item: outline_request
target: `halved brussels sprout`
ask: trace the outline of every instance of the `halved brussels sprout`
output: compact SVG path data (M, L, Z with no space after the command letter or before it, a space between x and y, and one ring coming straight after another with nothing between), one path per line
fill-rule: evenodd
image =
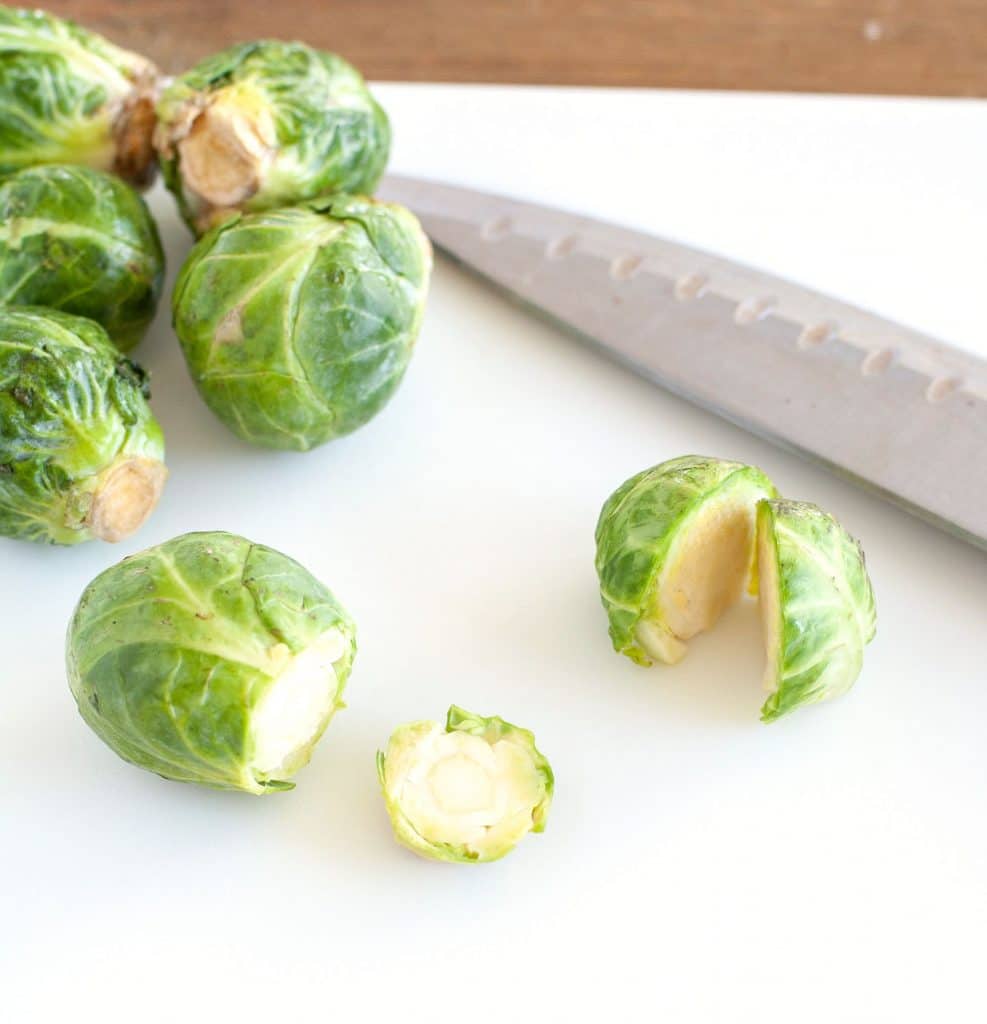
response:
M767 656L764 683L771 695L762 707L762 719L769 722L803 705L838 696L848 691L861 671L864 646L873 639L876 629L876 607L862 549L832 516L808 503L783 500L764 501L758 506L757 540L762 612Z
M269 548L226 532L189 533L124 560L98 576L84 591L69 626L67 645L68 682L85 722L122 758L169 779L258 794L294 788L289 778L308 762L313 748L338 708L356 649L354 623L330 591L294 560Z
M69 545L94 538L117 542L137 530L157 504L166 476L162 433L148 406L149 392L145 372L118 353L103 329L93 321L44 308L28 307L0 307L0 534L21 539Z
M874 601L861 550L833 518L812 505L778 499L773 485L759 469L737 463L690 455L662 464L628 479L605 503L597 528L597 568L614 647L640 664L673 663L684 657L686 640L713 625L725 608L740 597L745 581L751 594L759 593L767 654L765 686L772 693L762 709L762 720L771 721L795 708L846 692L860 672L864 645L874 636Z
M769 479L755 467L702 456L684 456L643 471L626 481L604 504L596 530L596 566L614 648L644 666L656 660L673 664L685 656L687 640L712 626L752 578L756 502L777 493Z
M166 184L175 195L184 219L199 234L240 210L268 210L339 192L370 193L387 165L391 132L386 114L373 99L359 73L340 57L301 44L267 40L239 44L208 58L164 89L157 108L159 124L155 137Z
M242 439L266 447L306 450L360 427L382 408L399 384L410 359L422 319L431 263L431 248L416 219L404 208L359 197L339 196L288 209L241 216L214 229L197 243L181 272L173 294L174 323L192 376L211 410Z
M0 183L0 304L42 305L93 319L103 326L121 351L129 351L140 339L155 314L164 274L164 257L156 227L142 198L119 179L84 166L46 165L22 170Z
M0 7L0 160L0 175L46 163L77 163L116 173L137 186L149 184L156 172L153 146L154 104L158 74L154 65L143 57L124 50L73 23L39 11Z
M533 734L495 717L485 718L451 706L444 730L438 722L422 721L401 726L391 735L386 752L377 752L378 775L396 839L422 857L450 862L473 863L494 861L508 854L528 832L543 832L554 789L554 776L546 759L537 751Z

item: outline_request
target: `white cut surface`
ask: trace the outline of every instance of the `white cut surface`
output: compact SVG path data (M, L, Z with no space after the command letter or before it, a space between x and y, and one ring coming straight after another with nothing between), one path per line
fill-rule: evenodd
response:
M498 853L515 845L532 827L532 812L543 796L543 782L526 748L506 738L490 744L485 739L462 732L447 733L435 723L398 762L388 759L389 768L398 768L399 777L388 780L395 800L414 830L428 842L462 847L479 856Z
M234 205L246 199L256 191L273 157L276 134L269 112L264 106L249 102L250 94L247 90L227 88L219 91L205 109L195 119L186 137L178 143L182 173L186 187L211 205L218 208Z
M163 463L156 459L138 456L120 458L98 477L93 495L93 501L88 518L88 524L94 536L109 543L116 543L128 537L139 529L150 515L159 501L168 473Z
M662 661L673 663L683 658L686 649L683 642L713 626L725 610L739 598L750 573L757 501L764 493L748 486L736 486L709 497L681 528L669 549L657 585L655 622L642 621L637 630L637 636L643 647Z
M763 686L767 692L774 693L779 686L781 667L781 637L782 627L780 597L780 583L777 553L773 538L771 517L763 514L758 524L757 553L760 616L762 623L765 653L765 662Z
M678 662L685 656L687 649L686 645L658 623L642 618L635 630L635 636L641 646L650 657L658 661L669 664L674 664Z
M324 633L309 647L291 659L256 707L251 719L253 750L252 769L258 777L286 778L299 768L307 758L309 748L334 710L339 687L334 664L346 651L346 639L337 627Z

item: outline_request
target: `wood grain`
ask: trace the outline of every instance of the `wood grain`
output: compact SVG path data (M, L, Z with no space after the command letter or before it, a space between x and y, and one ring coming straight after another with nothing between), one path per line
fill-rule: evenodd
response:
M512 0L330 0L47 0L46 8L103 32L121 44L144 52L173 72L232 42L267 36L298 39L342 53L372 79L534 83L977 96L987 96L987 0Z

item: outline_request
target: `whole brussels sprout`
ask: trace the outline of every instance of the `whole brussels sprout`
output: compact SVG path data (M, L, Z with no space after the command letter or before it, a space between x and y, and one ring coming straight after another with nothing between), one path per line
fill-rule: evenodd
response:
M397 841L427 859L475 864L497 860L509 853L528 832L543 832L554 791L554 776L547 760L536 748L533 734L496 717L483 718L454 705L449 709L445 729L435 721L420 721L398 727L390 738L386 752L377 752L377 768L386 806Z
M604 504L596 530L596 566L614 648L644 666L656 661L675 663L685 656L687 640L714 625L723 611L741 595L745 583L752 580L756 502L777 494L770 480L755 467L703 456L684 456L645 470L623 483Z
M84 166L48 165L25 169L0 182L0 303L42 305L91 318L103 326L121 351L128 351L139 341L155 313L164 275L164 257L156 227L142 198L117 178Z
M843 694L853 685L862 667L864 646L873 639L876 629L876 606L861 547L831 515L808 503L782 500L760 502L757 523L758 567L767 658L764 681L770 695L762 709L762 719L770 722L797 708Z
M78 26L43 12L0 7L0 175L45 163L78 163L115 173L136 185L146 185L154 178L155 162L152 141L154 125L154 99L158 74L153 64L139 55L120 49L105 39Z
M329 590L294 560L267 547L223 531L186 534L128 558L99 575L83 592L67 632L68 681L83 719L121 758L169 779L258 794L294 788L289 778L308 763L314 747L338 707L356 649L354 623Z
M94 538L115 542L136 531L157 504L166 476L162 433L149 408L147 378L141 369L118 353L102 328L93 321L44 308L0 306L0 534L21 539L69 545Z
M300 207L240 216L212 230L196 244L180 274L173 295L174 324L192 376L209 407L238 437L266 447L306 450L360 427L379 411L395 391L408 365L421 323L431 264L431 248L416 219L402 207L359 197L339 196L306 203Z
M386 167L391 134L386 114L373 99L359 73L340 57L297 43L264 40L236 45L208 58L164 89L157 107L159 123L155 138L166 184L175 195L184 219L199 234L239 210L267 210L338 192L370 193Z

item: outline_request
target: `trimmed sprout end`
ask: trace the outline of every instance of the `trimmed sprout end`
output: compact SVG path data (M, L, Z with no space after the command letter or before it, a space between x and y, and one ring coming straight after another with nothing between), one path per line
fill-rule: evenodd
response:
M145 189L153 183L157 172L157 158L153 143L153 138L156 125L155 105L158 91L158 77L156 69L149 65L136 76L133 90L122 102L113 123L112 132L114 145L113 172L138 189Z
M102 474L93 492L93 500L88 521L89 528L96 539L114 543L129 537L141 527L158 503L167 477L167 470L161 461L144 457L120 459Z
M386 752L378 753L378 773L397 841L429 859L468 863L493 861L506 855L529 832L543 832L554 788L554 779L547 761L536 748L533 735L496 717L484 718L454 706L449 710L445 729L437 722L423 721L402 726L392 734Z
M225 90L217 93L214 98L193 120L186 135L177 145L186 188L197 197L203 210L198 223L200 230L205 228L227 209L234 209L257 192L272 162L277 139L270 115L264 107L254 108L242 101L237 93Z

